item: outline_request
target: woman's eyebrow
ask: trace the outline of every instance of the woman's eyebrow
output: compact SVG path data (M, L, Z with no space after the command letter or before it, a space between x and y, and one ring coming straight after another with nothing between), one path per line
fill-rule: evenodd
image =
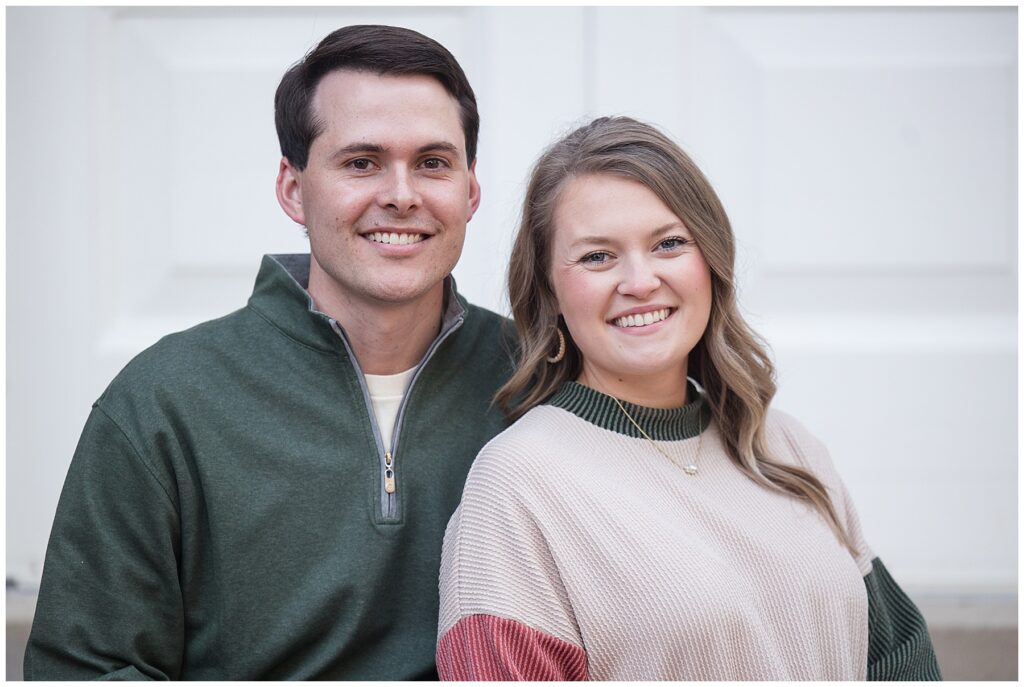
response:
M596 234L581 236L570 244L571 249L583 245L603 245L615 243L616 239L612 236ZM688 231L685 225L679 221L674 221L657 227L650 232L649 237L653 239L674 231Z
M570 248L576 248L585 245L606 245L614 242L614 239L605 235L586 235L577 239L570 244Z
M688 233L687 227L680 221L674 221L661 226L653 230L649 235L652 239L669 232L681 230Z

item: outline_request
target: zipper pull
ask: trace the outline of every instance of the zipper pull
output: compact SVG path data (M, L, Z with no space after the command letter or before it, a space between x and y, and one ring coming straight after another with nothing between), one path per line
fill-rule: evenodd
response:
M390 452L385 452L385 480L384 482L385 492L392 495L396 490L393 466L393 459Z

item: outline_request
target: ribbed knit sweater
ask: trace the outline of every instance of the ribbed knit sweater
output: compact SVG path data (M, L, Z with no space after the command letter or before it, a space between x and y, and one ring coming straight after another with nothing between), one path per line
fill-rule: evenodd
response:
M470 472L461 503L446 531L441 571L438 670L443 679L760 680L862 680L866 678L939 678L926 628L916 608L888 576L864 540L855 510L824 446L790 416L772 410L767 421L767 442L775 459L807 468L823 482L859 554L851 555L815 508L753 482L731 462L703 399L674 410L624 405L667 455L668 459L636 431L610 397L569 382L545 405L535 408L484 448ZM691 477L681 467L694 459L700 471Z

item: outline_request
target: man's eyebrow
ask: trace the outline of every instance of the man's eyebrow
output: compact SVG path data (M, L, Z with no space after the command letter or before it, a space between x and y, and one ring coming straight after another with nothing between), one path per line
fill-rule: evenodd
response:
M387 148L379 144L366 142L360 142L347 145L336 150L331 154L330 159L333 160L351 155L364 154L381 154L387 152ZM452 154L459 154L459 148L452 143L445 141L434 141L421 146L415 151L418 156L430 152L446 152Z
M460 151L457 146L449 142L443 141L437 141L424 145L417 149L417 153L421 154L429 152L447 152L452 154L456 154Z
M385 148L379 144L359 142L347 145L334 151L329 158L333 160L350 155L364 153L370 153L379 154L385 152Z

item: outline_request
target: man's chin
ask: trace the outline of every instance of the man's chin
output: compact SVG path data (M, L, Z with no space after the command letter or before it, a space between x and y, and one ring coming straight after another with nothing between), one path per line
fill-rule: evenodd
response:
M347 261L327 262L314 260L311 264L310 286L321 292L320 297L329 296L326 300L339 302L355 300L381 307L400 307L407 304L416 304L432 298L439 298L443 293L443 282L450 270L445 271L423 260L395 261L378 261L371 257L355 260L351 256Z
M386 307L400 307L443 296L443 276L429 281L421 279L413 281L404 281L391 280L379 283L368 289L366 295Z

